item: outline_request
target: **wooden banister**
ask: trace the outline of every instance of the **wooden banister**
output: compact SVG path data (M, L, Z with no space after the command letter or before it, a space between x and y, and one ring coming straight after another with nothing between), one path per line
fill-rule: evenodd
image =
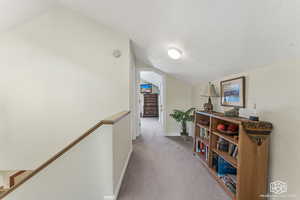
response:
M105 124L110 124L112 125L116 123L122 119L130 113L130 111L123 111L121 112L116 114L101 121Z
M10 178L9 183L9 187L13 187L15 184L15 178L24 173L25 172L27 171L23 170L20 170L22 171L19 171L11 176L10 176L9 180Z
M23 184L33 177L52 163L72 148L79 143L84 139L91 134L102 125L112 125L116 123L125 117L129 114L130 114L130 111L123 111L98 122L96 125L91 128L78 138L72 142L67 146L53 156L48 160L41 165L30 174L24 179L9 189L5 190L5 192L1 194L0 195L0 200L2 199L15 190Z
M10 189L4 189L2 186L0 189L0 194L3 193L3 194L9 190Z

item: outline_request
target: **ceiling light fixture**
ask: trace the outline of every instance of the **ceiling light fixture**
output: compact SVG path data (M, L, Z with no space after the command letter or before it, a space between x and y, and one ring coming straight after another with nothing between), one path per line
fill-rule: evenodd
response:
M177 60L181 58L183 53L179 49L175 48L170 48L169 47L168 52L169 57L175 60Z

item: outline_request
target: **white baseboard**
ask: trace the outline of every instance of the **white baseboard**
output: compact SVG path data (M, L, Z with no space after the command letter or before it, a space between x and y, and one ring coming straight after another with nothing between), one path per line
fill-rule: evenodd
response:
M116 199L114 195L109 195L111 196L104 196L104 200L115 200Z
M118 185L117 186L114 196L114 200L117 200L120 190L123 180L125 174L129 163L129 161L131 157L133 151L132 148L128 154L128 157L127 158L121 174Z
M188 131L189 136L193 136L194 134L194 130L192 125L194 124L190 124L188 127L187 133ZM180 136L180 131L176 132L176 131L172 132L168 132L167 131L166 136Z
M169 132L165 135L168 136L180 136L180 133L178 132Z

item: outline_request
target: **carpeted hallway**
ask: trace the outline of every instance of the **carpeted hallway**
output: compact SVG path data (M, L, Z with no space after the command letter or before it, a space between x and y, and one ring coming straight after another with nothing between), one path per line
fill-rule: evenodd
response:
M157 119L149 118L144 118L142 121L142 134L134 143L134 150L121 188L118 200L204 200L225 200L230 199L215 181L208 173L209 173L196 158L192 155L192 141L185 142L179 137L164 137Z

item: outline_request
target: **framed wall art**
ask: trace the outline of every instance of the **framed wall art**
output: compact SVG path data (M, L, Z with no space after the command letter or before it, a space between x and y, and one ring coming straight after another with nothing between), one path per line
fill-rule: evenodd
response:
M220 85L221 103L222 106L228 106L233 107L244 108L245 106L245 77L243 76L244 77L240 77L232 79L221 81Z

